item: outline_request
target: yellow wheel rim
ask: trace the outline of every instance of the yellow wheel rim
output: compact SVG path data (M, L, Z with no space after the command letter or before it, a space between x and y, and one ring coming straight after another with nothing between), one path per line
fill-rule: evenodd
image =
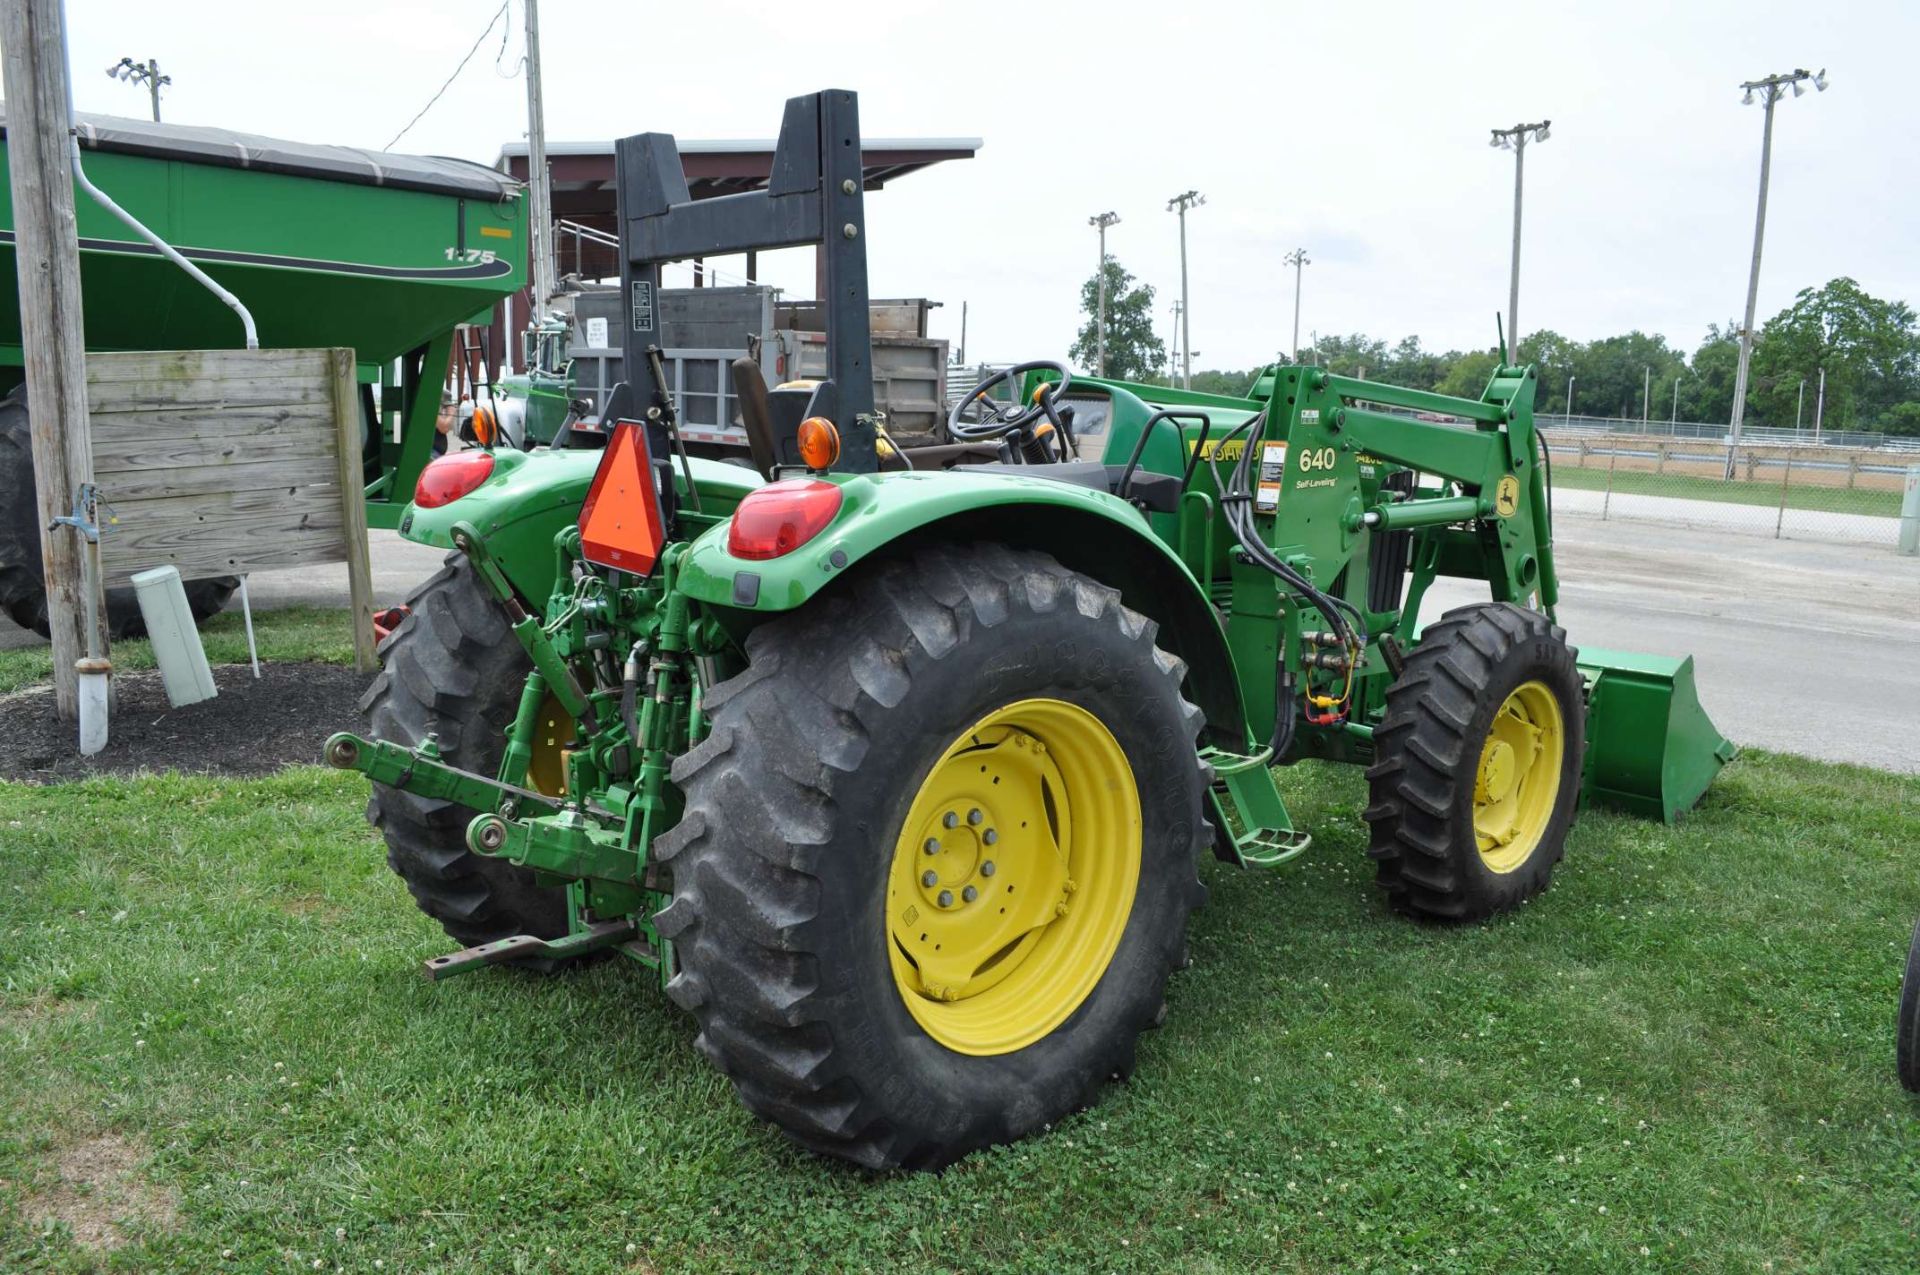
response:
M541 707L531 748L526 778L527 786L541 793L557 796L565 794L567 781L567 756L574 744L576 724L566 713L555 696L549 694Z
M1061 700L1034 698L1015 702L982 717L945 750L922 784L901 827L889 874L886 900L889 956L897 990L916 1021L937 1041L956 1052L979 1056L1016 1052L1047 1036L1081 1005L1103 977L1126 927L1138 883L1142 840L1140 803L1131 767L1112 733L1091 712Z
M1559 702L1547 684L1536 680L1522 684L1510 694L1494 717L1482 749L1475 779L1473 821L1480 857L1491 871L1504 874L1516 870L1533 855L1552 819L1559 794L1565 751L1564 719Z

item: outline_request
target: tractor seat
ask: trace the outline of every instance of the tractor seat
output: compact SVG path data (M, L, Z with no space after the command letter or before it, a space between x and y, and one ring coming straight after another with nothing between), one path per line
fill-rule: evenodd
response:
M1117 465L1110 466L1097 461L1075 461L1047 464L1017 464L995 461L954 466L955 472L978 472L1007 474L1044 479L1115 494L1126 467ZM1170 513L1177 511L1183 482L1179 477L1135 469L1127 498L1140 507L1151 512Z

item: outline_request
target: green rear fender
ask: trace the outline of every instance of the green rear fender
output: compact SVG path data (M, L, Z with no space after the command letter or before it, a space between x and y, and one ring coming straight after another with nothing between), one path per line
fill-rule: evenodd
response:
M876 552L920 539L991 541L1049 552L1068 567L1118 589L1125 604L1159 624L1159 644L1188 663L1190 695L1206 715L1213 740L1238 751L1250 744L1231 655L1217 614L1184 564L1153 534L1137 509L1105 492L1017 476L944 472L830 476L842 491L843 505L832 524L795 552L772 560L748 560L727 552L728 523L717 525L693 542L678 575L679 586L738 630L749 629L763 617L797 609Z
M603 452L588 449L540 450L528 453L503 449L496 451L494 473L477 489L446 505L428 509L411 504L402 515L399 532L407 540L452 550L452 526L465 520L481 532L489 551L522 598L534 608L543 610L555 584L555 534L575 523ZM756 473L738 466L695 458L689 462L707 515L729 512L747 492L763 482ZM683 510L687 508L681 468L674 467Z

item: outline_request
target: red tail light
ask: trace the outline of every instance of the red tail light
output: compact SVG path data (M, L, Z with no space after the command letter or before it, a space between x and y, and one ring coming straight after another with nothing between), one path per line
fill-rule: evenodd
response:
M424 508L432 508L446 505L473 491L490 477L494 468L494 457L486 451L469 450L444 455L430 462L421 472L414 493L414 504Z
M791 553L818 535L835 518L842 504L841 490L836 484L810 479L791 479L758 488L745 497L734 512L728 536L728 552L736 557L755 560L773 559Z

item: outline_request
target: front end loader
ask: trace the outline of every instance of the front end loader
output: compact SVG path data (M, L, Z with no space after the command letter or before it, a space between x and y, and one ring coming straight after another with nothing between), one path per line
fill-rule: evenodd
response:
M744 1103L807 1147L874 1167L932 1167L1044 1128L1132 1070L1137 1037L1164 1017L1167 977L1184 965L1203 852L1246 867L1278 867L1310 847L1289 816L1274 767L1313 756L1365 765L1372 853L1387 903L1415 917L1460 921L1492 915L1544 890L1584 796L1670 820L1695 803L1731 751L1696 704L1686 661L1574 652L1554 618L1557 578L1531 368L1501 367L1479 400L1444 398L1282 365L1239 398L1089 379L1047 362L1012 368L962 401L940 446L898 448L873 410L856 99L832 90L789 101L767 190L691 203L671 137L643 134L618 145L627 383L613 393L592 448L445 458L425 471L402 533L453 551L382 649L386 669L365 700L369 729L328 740L328 761L367 774L391 866L464 949L426 962L434 979L501 963L547 969L609 950L656 972ZM818 243L827 279L828 378L769 389L750 362L734 370L753 469L687 456L657 342L659 265L687 256ZM1486 581L1490 599L1420 625L1422 594L1442 574Z

